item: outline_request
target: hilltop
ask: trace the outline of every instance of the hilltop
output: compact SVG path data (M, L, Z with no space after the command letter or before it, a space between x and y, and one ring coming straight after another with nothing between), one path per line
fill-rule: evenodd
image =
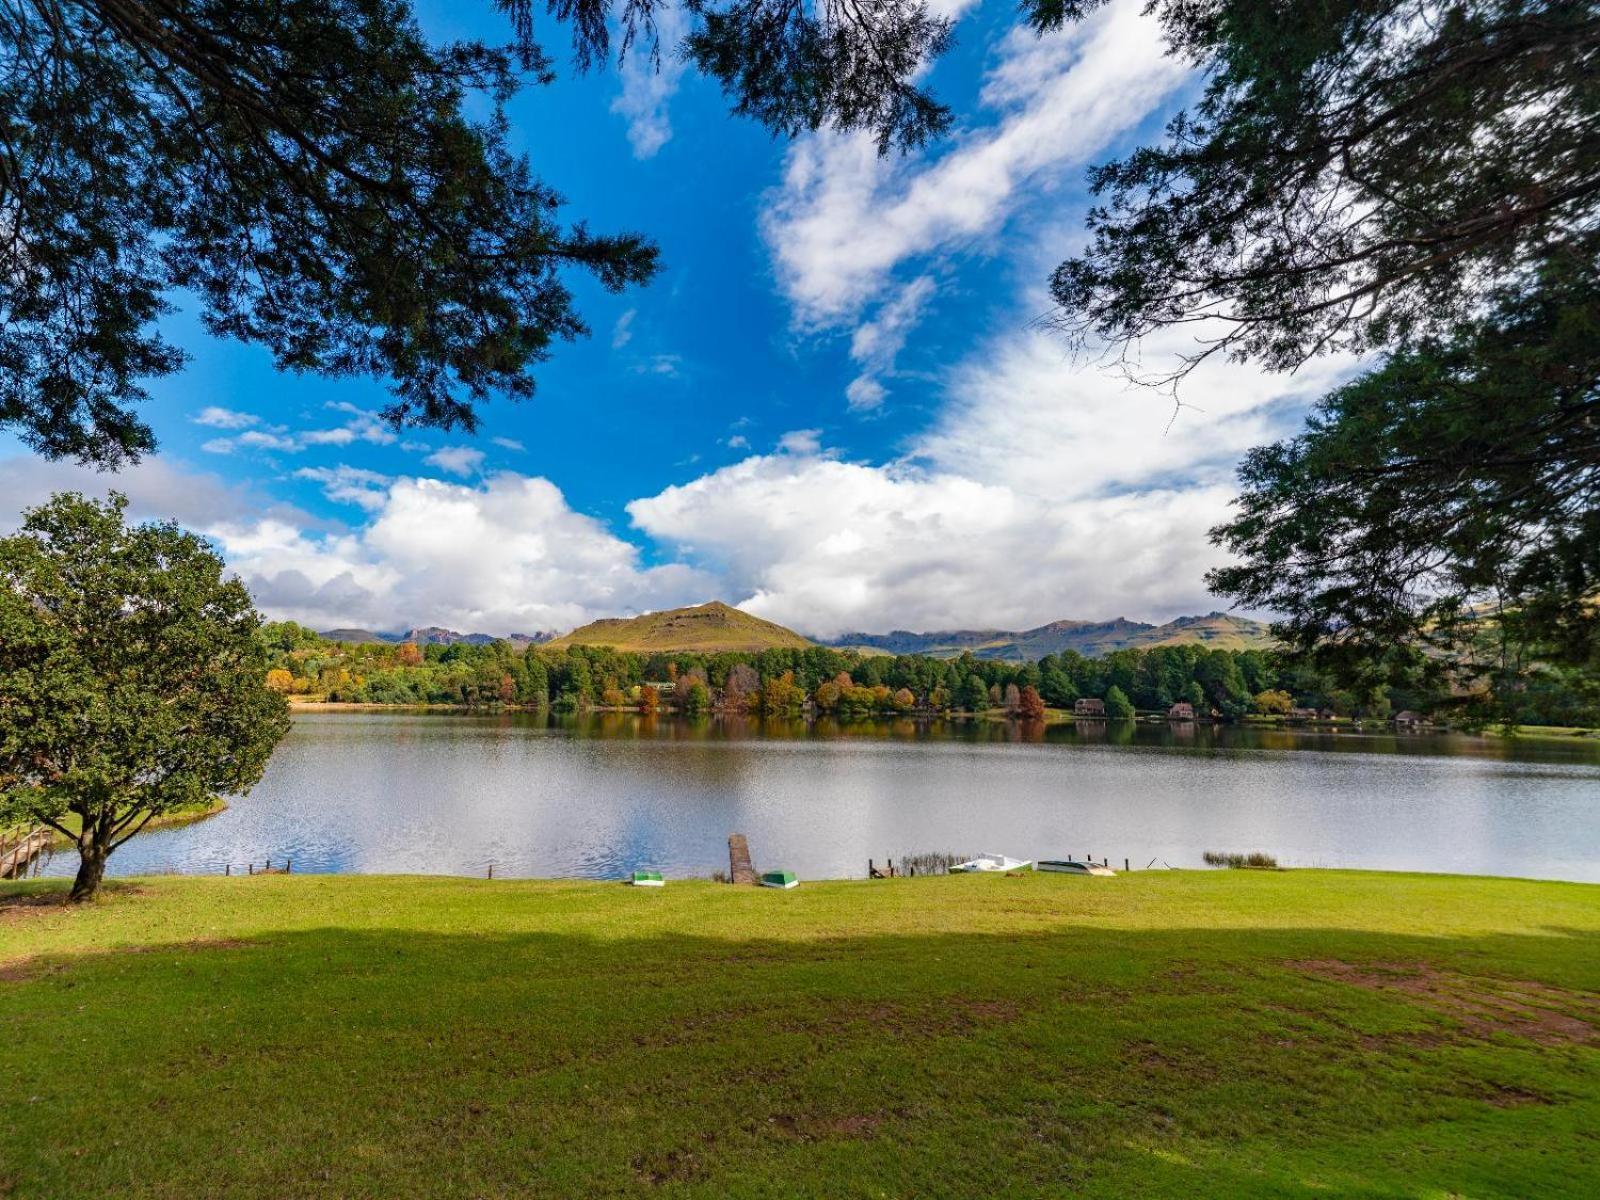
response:
M899 630L886 634L851 633L824 642L828 645L899 654L954 658L969 652L978 658L1028 662L1068 650L1090 657L1098 657L1115 650L1200 643L1215 649L1239 650L1268 648L1274 643L1266 623L1219 612L1202 616L1179 617L1161 626L1122 618L1106 621L1059 620L1025 631L985 630L960 630L917 633Z
M548 643L555 648L571 645L594 645L635 652L678 651L720 652L732 651L753 653L773 648L803 648L814 644L798 633L719 602L713 602L698 606L661 611L630 618L605 618L581 627Z

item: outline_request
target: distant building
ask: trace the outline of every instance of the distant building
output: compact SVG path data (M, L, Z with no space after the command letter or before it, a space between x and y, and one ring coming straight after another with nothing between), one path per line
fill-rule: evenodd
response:
M1392 720L1395 726L1400 729L1417 729L1428 724L1427 720L1420 714L1411 710L1403 710L1393 716Z
M1103 718L1107 716L1104 701L1097 698L1081 698L1075 701L1073 711L1075 716Z
M1319 719L1319 713L1315 708L1301 707L1296 707L1291 709L1289 715L1292 719L1311 720Z
M1194 707L1190 702L1180 701L1170 706L1167 716L1170 721L1193 721L1196 716Z

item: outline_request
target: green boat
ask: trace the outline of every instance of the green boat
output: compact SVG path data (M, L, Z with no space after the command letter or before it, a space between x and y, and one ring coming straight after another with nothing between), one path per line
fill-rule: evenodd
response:
M629 882L632 886L661 887L665 886L662 874L657 871L644 870L633 872Z
M798 886L798 880L792 871L781 870L765 872L760 877L761 886L773 888L790 889Z

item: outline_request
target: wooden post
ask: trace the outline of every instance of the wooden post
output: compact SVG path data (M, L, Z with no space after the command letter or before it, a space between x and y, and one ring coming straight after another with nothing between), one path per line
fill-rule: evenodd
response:
M225 876L231 876L231 863L229 864L225 864Z
M492 863L488 865L487 874L487 879L492 880L494 876L494 866Z
M253 877L253 862L247 864L248 873Z
M896 870L892 858L887 860L890 878L896 877Z
M292 859L286 859L285 864L285 873L288 874L292 873Z
M1125 856L1125 872L1131 871L1131 867L1128 860Z

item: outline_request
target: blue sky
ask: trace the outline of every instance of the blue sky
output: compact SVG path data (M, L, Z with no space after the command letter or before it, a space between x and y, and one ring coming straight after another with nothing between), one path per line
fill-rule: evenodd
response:
M1156 136L1193 82L1127 0L1073 30L1041 39L1015 27L1015 7L944 1L960 19L956 49L935 68L933 86L958 112L956 132L922 154L880 160L867 140L826 133L787 143L728 113L718 89L666 56L660 73L643 62L526 89L509 108L517 142L535 168L596 231L641 230L659 241L665 268L651 286L616 296L574 279L592 337L557 349L531 402L487 405L478 436L387 430L370 415L385 402L384 383L277 374L264 351L208 338L188 306L165 325L193 359L184 374L154 382L147 415L162 444L156 458L111 480L69 465L41 463L0 439L1 522L56 487L124 488L142 514L176 517L211 537L270 613L326 626L441 624L502 634L717 598L813 633L968 625L1018 627L1063 617L1160 619L1215 607L1200 576L1220 558L1203 531L1226 514L1233 465L1246 447L1289 430L1338 364L1289 380L1238 367L1209 368L1186 385L1187 408L1168 432L1171 403L1093 362L1072 362L1059 339L1038 327L1049 269L1081 240L1085 167ZM501 36L490 6L427 4L419 11L431 32ZM1153 368L1176 344L1143 348Z

